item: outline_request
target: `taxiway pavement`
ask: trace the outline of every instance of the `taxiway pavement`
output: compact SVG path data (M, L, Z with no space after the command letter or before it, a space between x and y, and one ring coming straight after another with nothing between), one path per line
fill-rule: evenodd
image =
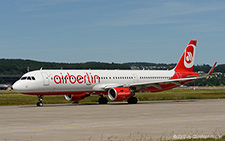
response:
M79 141L112 140L121 140L150 139L154 140L161 139L175 139L183 137L200 137L208 135L212 136L225 134L225 99L219 99L217 100L190 100L168 101L162 101L140 102L137 104L131 105L124 103L110 103L107 105L100 105L96 103L82 104L72 105L74 104L45 105L42 107L36 107L35 105L13 106L0 106L0 140L9 141L13 140L22 141L26 140L33 141L43 141L47 140L62 141Z

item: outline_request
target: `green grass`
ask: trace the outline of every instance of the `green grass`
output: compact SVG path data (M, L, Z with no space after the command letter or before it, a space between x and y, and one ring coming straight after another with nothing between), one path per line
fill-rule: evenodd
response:
M179 89L175 89L173 90L165 91L158 93L148 93L138 94L136 95L140 101L148 101L165 100L177 100L194 99L218 99L225 98L225 90L221 89L205 89L187 90Z
M176 140L177 141L225 141L225 136L221 136L223 137L217 139L213 138L209 138L203 139L205 138L199 139L190 139ZM173 141L174 141L174 140L173 139Z
M217 89L199 90L200 89L195 90L191 90L175 89L176 90L172 90L156 93L138 93L135 95L138 99L140 101L148 101L167 100L177 100L196 99L221 99L225 98L225 90L221 89ZM0 105L23 105L36 104L38 100L39 99L35 96L26 95L20 94L13 92L1 91L0 94ZM51 96L44 96L43 103L46 104L54 104L71 103L73 102L67 101L66 101L63 95L55 95ZM83 100L79 101L79 103L97 102L99 97L98 95L93 95L89 97L88 97Z
M37 96L33 96L20 94L13 92L0 92L0 105L23 105L36 104L38 100ZM66 101L63 96L44 96L44 102L45 104L49 104L66 103Z
M122 141L126 140L139 141L153 141L157 139L153 139L151 136L139 133L139 132L135 133L132 133L128 136L124 138L119 137L115 136L111 136L107 137L104 139L100 139L98 140L113 141ZM182 139L174 139L170 140L166 139L168 137L163 137L163 136L160 138L156 140L163 141L223 141L225 140L225 136L219 137L221 136L215 136L215 138L198 138ZM90 140L91 141L91 137Z

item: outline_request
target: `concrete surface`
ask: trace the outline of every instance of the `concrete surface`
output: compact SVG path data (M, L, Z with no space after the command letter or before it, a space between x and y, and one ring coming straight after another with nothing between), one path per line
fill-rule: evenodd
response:
M110 103L107 105L99 105L96 103L72 105L74 104L52 105L44 105L44 107L36 107L35 105L15 106L0 106L0 140L5 141L9 141L13 140L20 141L43 141L47 140L64 141L88 141L121 140L150 140L173 139L192 137L200 137L221 135L225 135L225 100L185 100L183 101L165 101L143 102L139 102L138 104L130 105L123 103Z

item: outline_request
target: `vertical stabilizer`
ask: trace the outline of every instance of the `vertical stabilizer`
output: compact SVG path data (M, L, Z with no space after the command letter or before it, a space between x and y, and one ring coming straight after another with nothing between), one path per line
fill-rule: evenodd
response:
M192 72L193 70L194 63L195 53L196 48L197 40L191 40L185 50L180 59L178 63L174 69L177 72Z

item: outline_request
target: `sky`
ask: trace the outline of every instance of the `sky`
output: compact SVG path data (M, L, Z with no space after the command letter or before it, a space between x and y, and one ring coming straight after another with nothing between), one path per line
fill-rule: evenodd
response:
M0 58L13 59L28 59L40 61L74 63L87 62L92 61L113 63L138 62L167 63L177 63L186 46L191 39L198 40L195 59L195 64L208 64L212 65L216 61L220 64L225 64L225 0L219 0L215 1L207 0L169 0L140 0L142 1L134 0L0 0Z

